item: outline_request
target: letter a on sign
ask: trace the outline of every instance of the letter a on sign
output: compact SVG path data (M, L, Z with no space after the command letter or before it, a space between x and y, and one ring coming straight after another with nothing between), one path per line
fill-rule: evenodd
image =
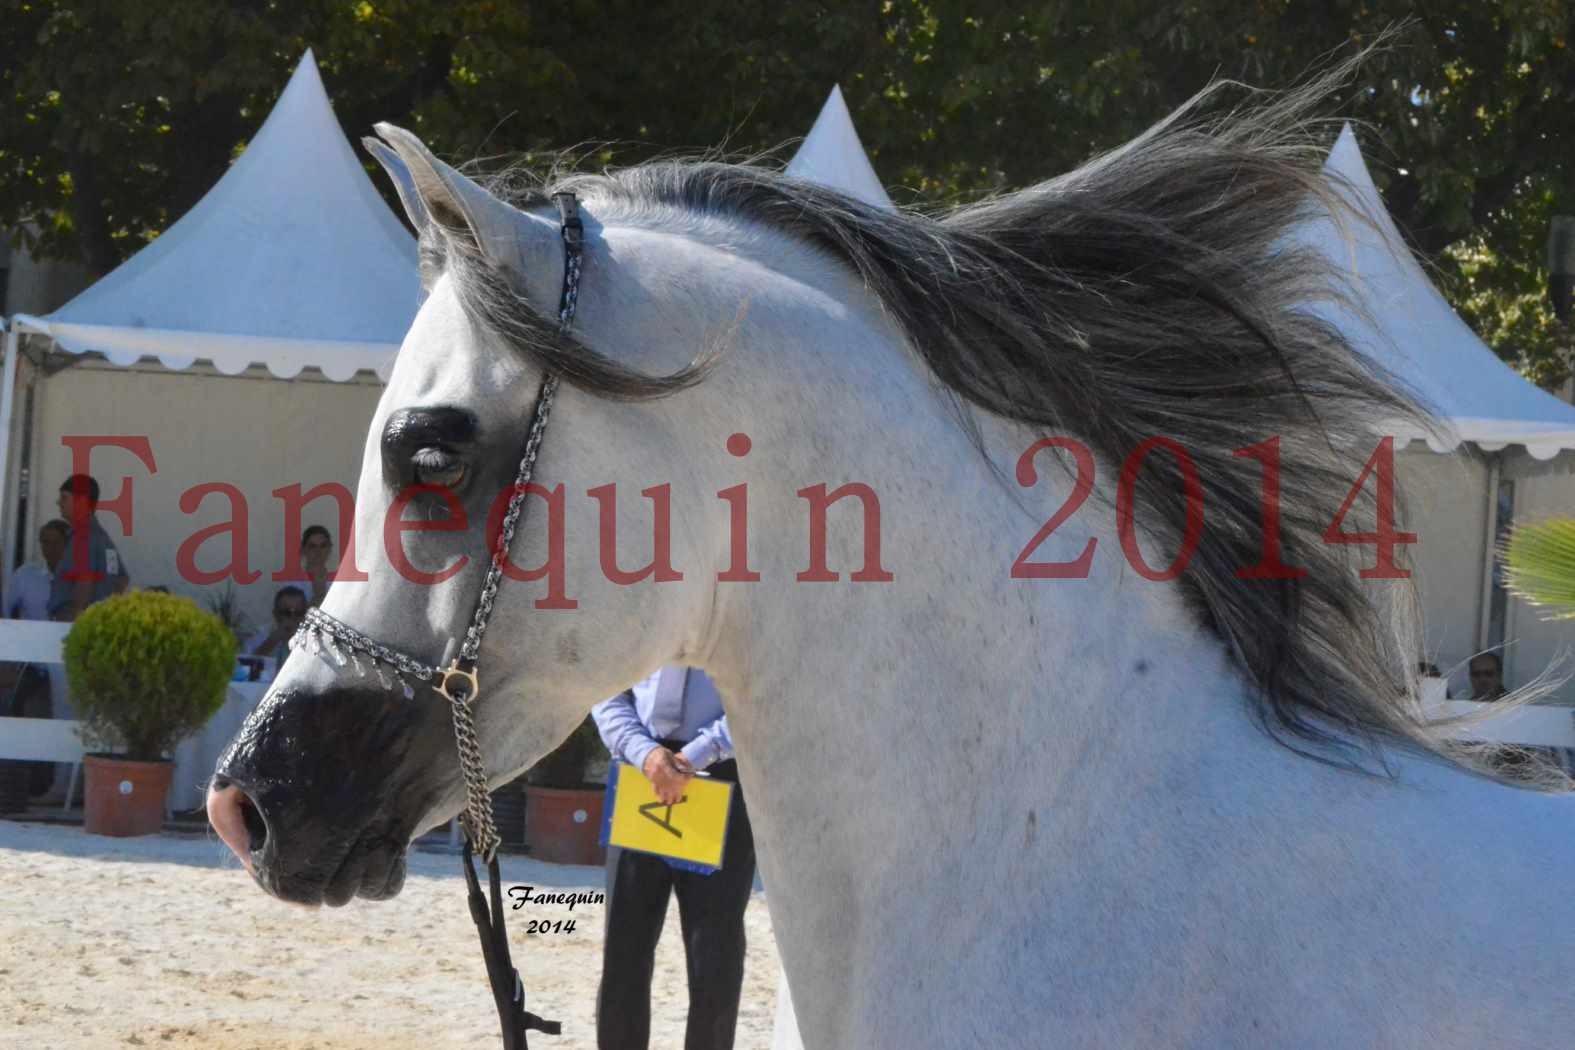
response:
M688 801L688 795L680 797L678 804L665 805L659 801L643 804L638 808L641 815L652 821L669 832L676 837L681 839L683 835L682 831L672 824L672 811L675 805L680 805ZM661 817L655 814L656 809L663 809Z
M603 844L657 855L690 869L708 872L722 867L726 831L734 784L700 777L690 780L680 801L670 805L657 798L652 783L638 770L619 761L610 770L604 810Z

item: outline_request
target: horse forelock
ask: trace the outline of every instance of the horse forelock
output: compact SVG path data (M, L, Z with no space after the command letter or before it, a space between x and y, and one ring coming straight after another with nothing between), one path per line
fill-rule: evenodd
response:
M1427 431L1435 425L1418 401L1310 306L1334 301L1361 317L1364 309L1326 258L1287 240L1296 225L1322 215L1362 222L1320 171L1327 148L1311 115L1349 75L1350 63L1302 88L1209 118L1212 103L1233 85L1216 84L1128 145L1038 186L939 214L885 210L758 165L674 160L526 184L514 177L490 187L521 208L538 207L564 189L604 206L607 219L645 225L679 216L763 227L816 250L852 272L899 328L935 377L961 402L1086 444L1109 469L1151 438L1168 437L1185 449L1205 493L1206 525L1180 581L1197 616L1230 647L1250 684L1255 717L1270 735L1300 754L1356 769L1386 772L1385 743L1421 749L1482 771L1469 752L1450 744L1423 712L1414 670L1421 645L1414 590L1407 581L1378 597L1357 576L1368 549L1323 540L1376 448L1378 423L1405 422ZM701 380L708 361L666 377L640 374L563 334L480 256L451 253L445 260L469 315L572 385L610 398L657 398ZM1182 464L1160 448L1137 470L1133 506L1160 550L1178 550L1188 527ZM1281 561L1307 573L1291 580L1243 580L1237 572L1264 559L1264 467L1235 452L1271 440L1278 442ZM1373 516L1377 487L1370 478L1347 511L1346 529Z

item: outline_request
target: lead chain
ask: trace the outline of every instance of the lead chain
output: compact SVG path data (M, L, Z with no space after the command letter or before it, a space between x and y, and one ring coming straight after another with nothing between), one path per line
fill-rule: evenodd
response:
M451 699L451 705L455 737L463 775L466 783L467 805L460 818L462 826L474 849L486 860L490 862L501 842L494 823L483 759L472 716L472 697Z

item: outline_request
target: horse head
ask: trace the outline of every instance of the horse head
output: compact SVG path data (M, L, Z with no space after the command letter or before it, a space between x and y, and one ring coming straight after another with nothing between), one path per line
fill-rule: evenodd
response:
M702 474L688 449L707 446L722 461L730 422L689 401L683 412L653 411L643 400L684 390L699 374L689 364L736 321L726 286L702 276L696 248L665 244L659 272L644 264L654 247L637 229L621 236L602 227L594 199L586 202L580 320L566 333L555 326L567 258L556 208L540 193L514 207L434 157L413 135L385 124L369 145L393 177L421 242L425 296L370 425L355 501L354 550L366 572L353 580L342 570L321 609L332 621L427 666L446 663L470 628L514 488L532 416L548 373L564 378L513 544L502 553L500 584L487 600L491 619L475 662L481 690L471 706L488 778L493 785L508 781L568 734L592 706L676 656L699 662L706 648L707 572L726 552L716 539L726 512L680 509L686 528L657 538L639 496L656 479L682 484ZM292 901L336 904L397 894L412 836L457 812L465 798L449 702L419 676L332 644L291 651L271 688L218 763L207 804L214 827L267 891ZM621 538L624 564L656 559L690 569L682 580L660 571L633 585L612 565L598 526Z

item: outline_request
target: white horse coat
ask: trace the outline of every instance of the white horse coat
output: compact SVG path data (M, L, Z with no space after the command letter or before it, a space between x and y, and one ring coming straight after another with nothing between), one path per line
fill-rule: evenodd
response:
M669 422L642 430L657 470L621 492L673 479L675 528L711 557L679 564L686 581L652 586L664 608L645 623L599 624L598 633L630 639L664 624L671 639L622 677L671 661L704 667L725 695L781 955L807 1047L1098 1046L1289 1047L1555 1045L1575 1028L1575 991L1563 975L1575 942L1575 903L1557 890L1556 872L1575 869L1568 801L1514 790L1420 761L1403 761L1395 782L1367 779L1288 754L1245 717L1241 682L1220 644L1194 623L1172 586L1140 580L1123 561L1112 515L1093 503L1035 553L1036 561L1069 561L1097 539L1089 580L1012 581L1010 563L1069 493L1065 479L1047 470L1036 489L1014 491L988 472L923 373L850 277L767 233L667 232L609 224L599 235L621 272L589 275L581 303L590 344L629 346L631 332L659 331L664 343L704 346L709 326L742 315L728 357L703 385L650 406ZM880 496L882 560L891 582L804 583L809 518L798 488L865 480ZM563 478L612 407L567 392L545 446L543 472ZM714 493L748 481L752 583L715 584L730 551L727 506ZM862 521L842 509L831 515L829 564L845 576L864 564ZM535 659L561 649L574 617L540 612L517 633ZM648 509L629 499L618 522L625 567L647 561ZM985 418L986 445L1005 474L1036 434ZM722 453L729 435L742 430L754 443L743 463ZM410 345L464 346L461 332L423 338L421 321ZM423 320L454 310L440 283ZM402 357L386 402L398 405L408 369Z
M1575 1031L1575 909L1558 876L1575 869L1567 800L1506 787L1429 758L1392 756L1393 778L1362 775L1292 754L1254 724L1243 669L1173 583L1144 580L1124 555L1112 506L1119 463L1097 462L1096 494L1029 556L1036 562L1073 562L1094 542L1086 579L1013 579L1009 569L1043 522L1068 500L1072 482L1040 452L1037 484L1015 484L1017 458L1045 431L973 409L977 447L898 323L848 267L766 224L673 207L644 207L583 190L590 226L576 339L644 373L669 374L707 350L721 351L703 382L654 401L622 402L565 385L546 436L536 479L564 487L568 610L536 609L547 583L506 581L482 658L481 737L497 783L547 751L595 702L667 662L703 667L725 697L783 966L808 1048L1097 1047L1537 1047L1567 1045ZM465 405L488 433L522 428L542 370L468 317L452 272L435 279L374 418L357 505L357 545L374 551L388 501L377 438L392 412L414 405ZM563 270L549 213L517 213L395 135L418 222L433 214L513 268L532 308L550 317ZM374 569L369 585L334 585L324 610L390 643L433 653L467 616L475 575L421 591ZM672 560L683 580L617 585L606 578L592 487L617 484L617 565L629 571L652 558L652 502L638 493L671 484ZM863 482L879 498L878 567L856 496L827 512L827 563L837 582L809 582L811 488ZM747 484L749 583L717 580L734 564L735 520L720 493ZM427 532L406 537L414 561L486 555L479 539ZM547 560L547 516L536 502L514 547L520 567ZM300 691L322 687L334 669L297 652L279 678ZM421 824L448 816L462 804L456 772ZM1146 532L1139 541L1151 566L1170 558ZM861 566L890 573L886 582L850 580ZM752 441L746 456L727 450L737 432Z

